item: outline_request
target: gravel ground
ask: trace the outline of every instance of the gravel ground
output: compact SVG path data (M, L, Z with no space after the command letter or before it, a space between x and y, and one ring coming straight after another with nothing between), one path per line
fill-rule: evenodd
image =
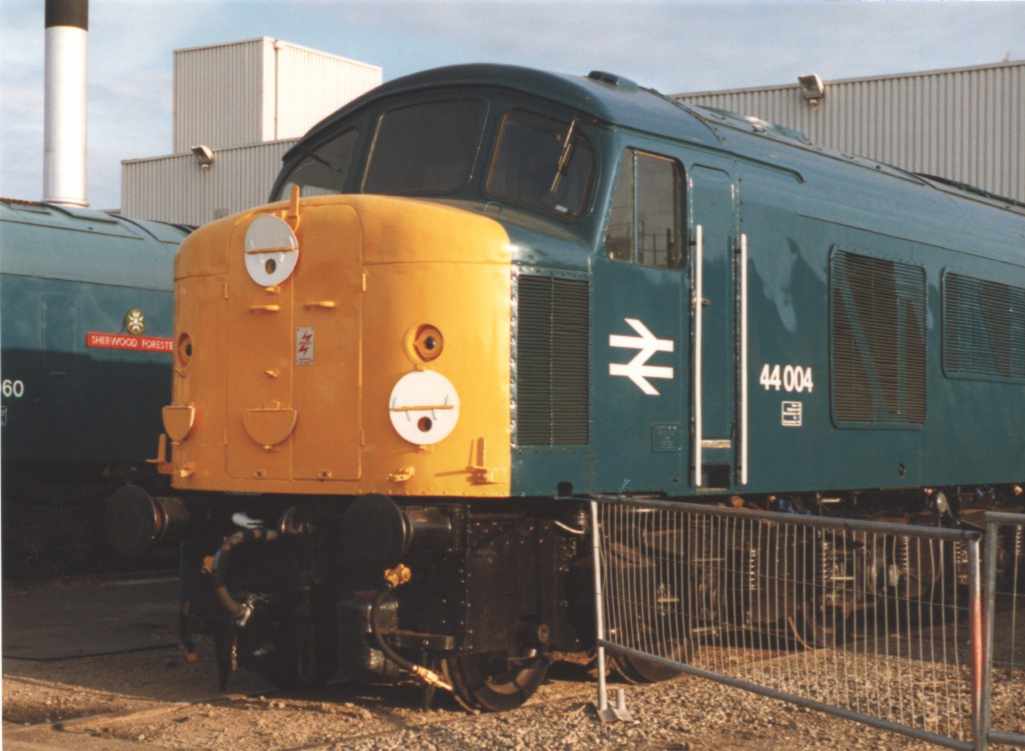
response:
M843 749L929 749L933 746L689 676L658 685L624 687L633 721L601 725L594 712L595 685L582 667L562 664L526 707L501 715L471 715L443 698L433 710L420 709L420 690L414 686L336 686L315 694L276 695L256 677L239 674L229 695L215 696L212 660L185 666L173 652L134 654L50 664L9 662L4 665L4 726L7 743L45 743L48 748L84 748L83 741L106 742L111 748L271 750L314 749L354 749L358 751L407 751L411 749L583 749L587 748L688 750L709 749L802 749L828 751ZM994 714L1003 729L1025 731L1025 675L997 685Z
M610 682L612 688L624 687L632 721L601 725L594 712L595 682L583 664L558 663L534 698L519 710L499 715L474 715L459 709L449 697L440 696L433 709L423 710L418 686L336 686L314 693L279 694L258 676L243 672L233 676L229 695L216 692L216 668L208 648L198 664L185 664L176 649L149 649L135 653L45 661L3 659L3 748L18 751L49 749L116 751L167 749L195 751L230 747L232 751L296 751L300 749L354 749L358 751L411 751L415 749L661 749L665 751L712 749L768 750L927 749L934 746L690 676L657 685L633 686ZM5 611L19 613L22 643L38 632L40 644L67 648L68 635L79 633L92 644L87 625L99 622L85 608L67 628L65 610L50 610L48 602L68 603L75 596L96 608L108 608L110 597L123 599L123 611L146 615L139 623L110 621L111 626L136 635L139 644L167 643L169 628L149 625L159 614L151 603L162 599L148 586L97 588L51 587L42 606L30 594L4 589ZM873 679L888 669L886 661L873 661L841 679L823 668L836 659L829 650L794 650L768 660L756 654L704 655L700 658L755 677L763 670L787 680L815 699L836 695L837 685L871 692ZM1025 672L1019 668L1014 675L998 670L993 699L995 727L1025 734ZM931 668L921 681L905 666L915 692L929 691ZM1005 638L1009 629L998 629L998 640ZM11 623L5 612L5 639ZM173 601L166 620L173 623Z

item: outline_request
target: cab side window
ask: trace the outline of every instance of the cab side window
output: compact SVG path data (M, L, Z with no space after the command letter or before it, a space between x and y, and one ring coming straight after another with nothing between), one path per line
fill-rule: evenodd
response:
M675 160L627 148L621 160L607 226L605 247L609 257L614 260L631 262L650 267L677 268L683 265L684 249L682 229L685 225L683 215L685 183L682 168Z

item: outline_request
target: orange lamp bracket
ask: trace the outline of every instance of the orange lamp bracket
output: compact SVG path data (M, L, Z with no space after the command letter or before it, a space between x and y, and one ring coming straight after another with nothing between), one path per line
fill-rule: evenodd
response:
M285 220L293 230L293 232L297 232L300 224L300 205L301 191L299 185L293 185L290 196L288 208L285 216Z
M246 410L243 416L243 423L246 431L250 438L259 445L267 449L285 441L291 434L296 426L298 411L290 408L255 408Z
M191 405L169 405L162 408L162 418L165 431L174 445L180 444L188 437L194 425L196 416L195 406Z

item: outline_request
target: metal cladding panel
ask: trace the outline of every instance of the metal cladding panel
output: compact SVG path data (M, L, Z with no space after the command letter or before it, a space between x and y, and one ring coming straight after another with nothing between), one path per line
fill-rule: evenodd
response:
M127 312L134 308L143 311L146 337L170 338L173 333L173 296L170 286L175 246L160 244L156 254L148 253L157 243L123 243L107 256L119 255L121 265L146 266L148 276L162 275L161 289L83 280L0 274L0 316L4 378L24 384L22 397L4 398L4 462L59 462L141 463L150 455L160 428L160 408L170 392L170 356L168 352L90 347L87 332L121 333ZM50 258L81 257L99 242L76 247L61 234L88 240L84 234L38 230L32 250L46 252ZM70 253L49 243L54 240L67 245Z
M874 78L825 82L825 98L816 106L810 106L801 96L799 85L674 95L681 102L728 110L804 131L815 144L889 163L916 172L923 172L961 181L998 194L1025 201L1025 60L964 69L942 70Z
M263 90L265 49L273 40L263 38L219 46L176 50L174 56L174 83L173 148L175 153L187 152L192 146L203 144L215 149L263 141Z
M160 431L159 407L171 389L168 351L110 348L90 342L89 332L122 334L129 310L142 311L145 337L171 338L173 331L172 268L177 247L187 232L171 227L159 227L109 213L4 199L0 203L0 344L4 378L19 385L3 396L4 462L86 463L141 463L149 454Z
M381 83L382 68L265 37L231 44L175 51L174 84L174 152L181 153L200 143L218 149L301 136L313 125L338 108Z
M190 153L152 159L125 161L122 166L122 208L126 215L175 223L198 225L267 202L270 188L280 169L282 156L295 143L292 139L217 151L214 163L208 168L201 168L194 156Z
M313 125L342 106L380 84L382 80L382 68L286 43L278 42L276 46L275 72L277 83L273 90L276 105L271 108L277 118L272 120L268 138L296 138L301 136Z

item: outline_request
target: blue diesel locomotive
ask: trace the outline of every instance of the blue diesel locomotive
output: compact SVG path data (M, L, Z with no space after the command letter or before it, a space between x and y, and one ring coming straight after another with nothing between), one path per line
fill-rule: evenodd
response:
M551 655L592 645L585 503L596 495L638 495L737 503L815 513L898 516L932 524L966 524L973 511L994 504L1021 505L1025 447L1025 204L961 185L818 147L796 132L724 112L687 106L611 73L568 76L506 66L470 65L428 71L386 83L319 123L287 154L269 204L199 228L183 245L176 268L176 359L172 402L163 410L176 505L203 519L188 531L183 566L189 626L215 635L223 683L233 668L250 665L285 683L322 679L337 670L379 678L410 670L478 709L507 709L524 701L543 679ZM624 674L636 679L658 677L658 671L626 661ZM163 522L139 533L155 537Z
M175 252L190 228L128 218L101 211L2 198L0 202L0 330L2 379L3 544L5 573L26 572L40 568L77 569L86 563L103 537L104 499L128 480L154 491L159 477L145 461L154 454L153 436L159 425L159 409L170 389L169 367L173 310L172 269Z

